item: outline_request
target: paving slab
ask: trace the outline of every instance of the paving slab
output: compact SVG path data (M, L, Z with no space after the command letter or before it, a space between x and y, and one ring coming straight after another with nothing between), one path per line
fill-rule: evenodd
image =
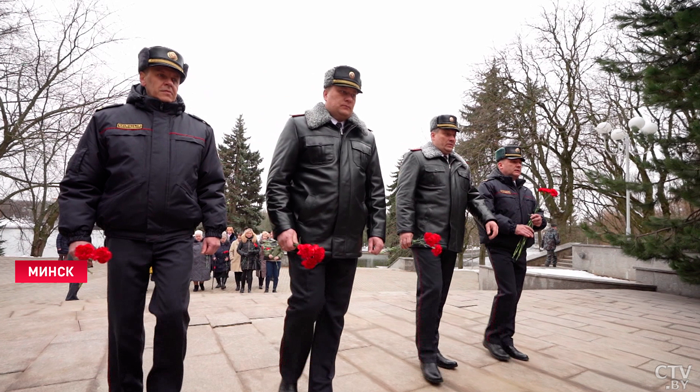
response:
M693 366L685 391L700 390L700 300L661 293L625 290L535 290L523 292L518 310L515 345L531 356L530 362L499 362L492 358L481 345L495 291L478 291L478 275L473 272L456 272L440 326L440 350L460 363L456 370L443 370L444 383L439 387L431 386L421 376L415 345L415 273L382 269L359 269L339 349L334 386L335 392L372 392L561 391L578 392L607 391L670 390L670 380L655 377L658 366ZM39 285L15 284L13 265L10 258L0 258L0 392L34 391L107 392L107 331L106 268L98 265L79 293L79 301L64 301L67 285ZM207 290L191 294L189 332L183 391L275 392L279 385L279 349L289 289L288 271L283 269L278 293L265 293L255 287L251 293L241 294L232 290ZM143 364L145 377L152 366L154 316L144 309L146 340ZM298 385L305 392L308 385L308 361ZM148 302L155 286L150 282L147 297Z

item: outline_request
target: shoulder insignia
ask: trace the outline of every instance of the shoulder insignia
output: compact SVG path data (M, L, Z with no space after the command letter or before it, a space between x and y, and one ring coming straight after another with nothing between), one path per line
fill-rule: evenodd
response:
M117 104L107 105L99 108L95 111L100 111L106 109L118 107L125 105L122 103L119 104Z
M198 120L207 125L209 125L206 121L190 113L187 113L189 116Z
M413 148L415 149L410 149L410 151L420 151L423 149L421 148Z
M291 117L296 117L305 116L305 114L295 114L291 115Z

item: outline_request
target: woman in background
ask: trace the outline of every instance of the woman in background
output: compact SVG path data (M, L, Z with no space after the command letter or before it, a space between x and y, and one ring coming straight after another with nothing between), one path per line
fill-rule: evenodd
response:
M200 290L205 291L203 282L211 279L211 269L209 257L201 253L202 247L203 232L200 230L195 231L193 246L193 265L191 275L191 280L194 284L194 293Z
M240 291L242 294L244 291L244 287L247 280L248 285L248 292L251 293L252 279L252 273L254 269L259 269L261 248L258 245L256 236L252 229L248 228L243 232L236 252L241 255L241 268L243 272Z
M234 240L231 245L229 250L230 266L230 271L234 272L234 276L236 284L236 290L240 292L240 286L242 278L241 259L241 255L237 252L238 246L240 242L240 235L235 237L230 237Z
M228 240L228 232L223 232L220 240L221 244L215 253L213 259L213 264L214 277L217 283L216 288L226 289L226 283L228 278L230 261L229 254L230 244Z

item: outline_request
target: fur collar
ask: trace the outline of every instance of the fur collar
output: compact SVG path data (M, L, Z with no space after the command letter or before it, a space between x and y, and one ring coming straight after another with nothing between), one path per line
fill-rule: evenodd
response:
M432 159L442 157L445 155L438 149L437 149L431 141L421 147L421 151L426 159ZM462 163L465 167L469 167L468 166L465 160L459 155L453 151L450 154L450 156Z
M305 112L305 116L308 127L312 130L317 129L326 124L331 122L331 116L323 102L320 102L311 109ZM364 122L359 119L354 112L351 117L347 121L353 124L360 129L363 133L367 133L368 130Z

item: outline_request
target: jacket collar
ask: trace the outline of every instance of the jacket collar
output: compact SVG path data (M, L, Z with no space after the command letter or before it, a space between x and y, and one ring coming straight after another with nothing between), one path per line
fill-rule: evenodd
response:
M306 111L305 114L307 125L311 130L317 129L326 124L331 122L331 116L323 102L320 102L311 109ZM363 133L367 133L368 130L364 122L359 119L354 112L351 117L346 121L353 124L360 129Z
M492 171L492 173L488 175L487 179L495 179L505 184L510 186L514 185L514 183L511 177L503 175L497 167ZM515 182L515 186L518 188L522 187L526 182L523 178L519 178Z
M176 101L171 103L161 101L153 97L147 95L144 87L139 84L134 84L127 98L127 103L132 104L143 110L150 111L156 111L173 115L181 115L185 110L185 105L180 95L177 95Z
M431 141L421 147L421 151L426 159L431 159L443 157L444 155ZM453 151L449 155L454 159L458 161L467 168L468 166L465 160L458 154Z

